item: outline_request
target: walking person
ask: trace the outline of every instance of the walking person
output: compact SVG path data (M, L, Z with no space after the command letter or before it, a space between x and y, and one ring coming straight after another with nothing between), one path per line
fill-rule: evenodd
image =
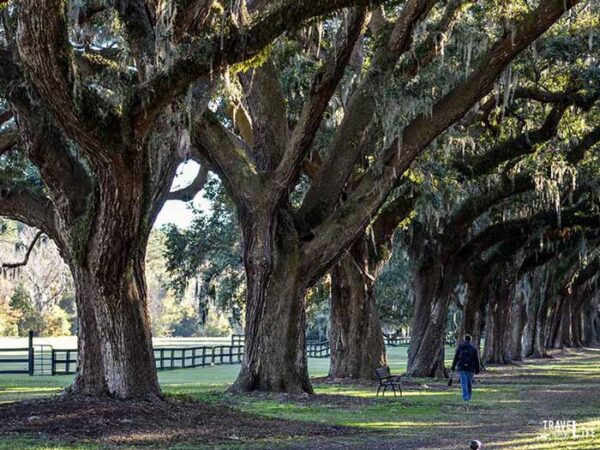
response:
M452 371L458 371L462 389L462 397L465 402L471 401L472 391L473 374L479 374L480 364L478 352L471 342L472 338L468 333L465 337L463 342L458 345L451 368Z

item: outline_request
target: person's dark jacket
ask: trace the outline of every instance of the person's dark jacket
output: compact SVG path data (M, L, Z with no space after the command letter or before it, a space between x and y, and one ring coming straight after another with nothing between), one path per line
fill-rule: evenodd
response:
M464 341L457 347L451 368L453 370L472 372L479 373L480 369L480 363L477 349L469 341Z

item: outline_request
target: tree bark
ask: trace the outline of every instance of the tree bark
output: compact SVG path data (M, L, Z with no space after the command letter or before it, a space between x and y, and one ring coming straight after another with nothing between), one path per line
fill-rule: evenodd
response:
M494 284L491 293L486 324L486 332L485 347L483 357L484 363L507 364L511 362L507 349L511 335L511 329L509 325L510 319L510 309L512 301L511 288L510 282L501 274Z
M535 311L535 315L527 319L533 321L532 325L535 330L533 340L533 344L531 354L527 355L531 358L543 358L547 356L546 347L546 343L548 331L548 309L552 294L552 285L554 281L555 271L553 267L546 267L544 280L536 310Z
M568 324L565 326L568 330L568 345L577 348L584 346L584 322L583 309L585 301L585 297L591 293L586 289L577 289L573 299L574 300L571 304L569 310Z
M570 313L570 304L573 300L571 295L566 293L555 299L555 308L550 312L548 325L549 329L548 339L546 344L547 348L561 349L564 345L568 345Z
M99 279L87 269L79 267L73 269L77 300L79 328L78 339L79 361L77 374L70 392L87 396L107 396L119 398L153 400L161 397L156 371L151 338L150 326L146 303L143 254L140 254L119 277L112 279Z
M454 285L449 281L453 274L444 274L444 270L449 270L449 267L444 267L441 259L432 259L420 266L415 274L414 285L415 304L411 326L411 339L408 354L407 375L415 377L444 377L445 341L446 322L449 302L449 285Z
M482 329L484 324L483 309L485 305L484 296L486 295L485 291L479 290L476 285L469 285L469 290L467 300L463 308L463 316L459 330L459 337L464 337L464 335L469 334L472 336L472 341L477 348L480 348Z
M513 294L513 299L510 312L510 321L509 325L510 329L510 340L507 349L508 358L512 361L522 361L523 345L523 337L526 320L526 311L525 307L526 303L526 296L529 292L524 290L520 287L522 282L520 280L515 287L515 291Z
M332 271L331 313L330 336L331 360L329 377L333 378L368 379L374 378L374 372L376 368L386 366L387 362L383 335L376 306L374 281L367 276L368 267L359 268L359 262L352 255L348 253Z
M525 306L525 323L522 342L523 342L522 355L527 358L533 354L534 343L536 330L535 325L535 318L542 294L542 283L541 270L539 269L532 274L526 274L525 276L528 280L531 287L531 293L526 297Z
M145 277L145 250L152 224L169 190L168 184L162 182L152 190L148 189L146 169L142 163L118 166L115 171L98 171L98 188L96 193L90 195L85 215L77 220L78 226L71 226L63 232L69 236L68 262L74 277L80 325L78 338L80 363L72 392L76 394L99 396L106 395L123 399L156 399L161 397L154 359L147 303ZM175 171L178 159L173 155L164 158L166 179L173 179L167 175Z
M493 275L496 271L496 269L487 270L489 266L481 266L473 264L467 270L464 275L468 287L467 292L467 299L463 307L463 313L459 331L459 338L463 338L467 334L472 335L472 341L477 349L481 349L481 344L482 334L486 324L485 315L485 311L488 301L490 283L493 279ZM480 267L484 267L486 269L483 274Z
M313 393L308 373L305 345L305 295L306 287L299 266L299 241L290 213L284 208L274 213L264 212L242 213L242 225L244 236L244 257L247 279L245 346L244 358L239 376L231 389L234 393L254 390L293 393Z
M584 331L583 329L584 337L584 342L586 346L598 346L600 343L600 323L598 299L598 293L592 292L590 300L584 307Z

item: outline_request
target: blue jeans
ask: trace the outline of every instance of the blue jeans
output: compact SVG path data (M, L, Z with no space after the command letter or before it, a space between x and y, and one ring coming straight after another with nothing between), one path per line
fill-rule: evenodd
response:
M472 394L472 388L473 372L463 371L458 371L460 379L462 390L462 397L464 401L470 401Z

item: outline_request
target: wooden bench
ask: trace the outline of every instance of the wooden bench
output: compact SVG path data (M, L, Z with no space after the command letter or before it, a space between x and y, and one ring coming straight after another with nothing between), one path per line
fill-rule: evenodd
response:
M375 370L376 375L379 382L379 384L376 395L377 397L382 389L382 396L384 396L387 389L391 387L394 393L395 398L398 391L402 397L401 383L400 376L396 375L391 375L388 367L383 367Z

